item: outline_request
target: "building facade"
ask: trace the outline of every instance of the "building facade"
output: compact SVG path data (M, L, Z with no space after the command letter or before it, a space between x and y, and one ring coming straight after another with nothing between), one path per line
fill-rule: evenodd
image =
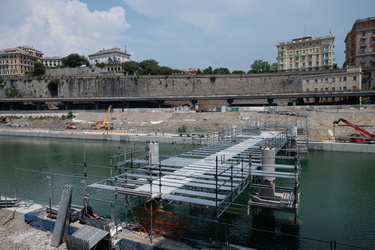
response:
M303 92L325 92L352 91L362 90L362 70L360 66L352 66L345 69L335 70L329 73L323 74L306 75L302 76L302 86ZM326 101L332 102L342 100L339 98L336 99L332 98L326 98L325 102ZM305 98L304 103L314 102L314 100L310 100L307 98Z
M62 66L62 59L64 58L60 57L43 57L45 58L40 58L40 62L44 64L46 68L54 68Z
M104 49L88 56L90 65L95 65L99 63L103 63L107 64L111 63L115 64L122 63L129 61L130 61L130 55L126 51L122 51L118 48L114 48L112 49Z
M304 70L308 71L317 70L322 70L333 69L336 64L334 54L334 41L335 37L333 35L324 36L315 38L310 36L294 39L288 42L279 42L276 46L278 51L277 62L278 72L300 71Z
M34 63L38 61L43 55L43 53L28 46L19 46L19 47L0 50L0 76L9 76L22 75L32 71L34 67Z
M368 17L370 18L356 20L352 28L348 33L345 39L345 45L346 49L345 54L346 56L345 65L350 66L375 67L375 17Z

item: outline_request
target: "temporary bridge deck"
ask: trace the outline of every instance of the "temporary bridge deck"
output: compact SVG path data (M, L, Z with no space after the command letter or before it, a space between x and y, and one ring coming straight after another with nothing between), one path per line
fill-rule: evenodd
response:
M277 153L287 142L287 136L282 131L265 131L257 135L243 135L209 146L204 147L173 157L163 160L158 164L151 163L150 159L130 159L115 164L115 168L122 169L117 174L100 182L88 185L89 190L98 189L112 191L118 194L143 197L150 199L159 199L167 201L200 205L215 208L215 218L219 217L233 202L250 183L255 176L267 176L296 179L296 173L264 171L258 169L262 167L261 158L261 147L273 147ZM274 164L276 169L294 169L294 166ZM127 162L127 167L120 168L121 165L125 166Z

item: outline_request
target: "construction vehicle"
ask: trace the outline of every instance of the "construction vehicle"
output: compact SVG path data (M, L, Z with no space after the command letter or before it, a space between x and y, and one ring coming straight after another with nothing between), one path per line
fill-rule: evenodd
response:
M11 116L0 116L0 123L7 123L7 119L8 117L9 121L11 120Z
M70 124L66 126L65 129L77 129L77 126L74 124Z
M360 132L356 134L352 134L349 139L350 142L359 143L374 143L375 139L375 134L373 134L363 129L344 119L340 118L339 120L333 122L334 125L339 123L342 122Z
M92 130L98 130L96 129L103 130L113 130L113 123L109 122L108 123L108 119L112 106L110 105L108 109L105 117L103 122L98 122L91 125L89 129Z

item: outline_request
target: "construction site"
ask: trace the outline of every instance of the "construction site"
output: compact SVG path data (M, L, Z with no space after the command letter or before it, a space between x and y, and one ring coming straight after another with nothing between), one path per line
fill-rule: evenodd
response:
M37 209L31 204L23 203L15 197L2 196L1 205L8 208L25 207L25 219L31 226L52 232L50 245L59 248L63 242L68 249L93 249L96 245L101 249L126 249L137 246L141 249L156 247L163 249L175 249L178 243L178 247L185 249L203 248L242 249L230 244L230 240L223 236L228 229L221 220L228 213L239 210L249 216L279 212L291 214L295 224L298 218L300 203L300 195L301 161L308 160L308 151L312 129L315 137L361 144L372 144L374 135L370 131L374 130L357 126L341 117L353 117L339 112L330 118L330 125L311 128L311 124L325 120L311 121L311 116L298 112L291 116L283 112L255 113L239 113L235 114L241 124L231 124L226 130L210 131L204 125L213 126L207 120L211 115L205 115L205 121L195 122L195 127L200 127L199 131L187 130L168 130L168 126L180 127L194 115L187 112L185 119L172 125L172 118L165 125L165 121L159 121L158 129L151 131L151 118L148 125L142 120L135 129L136 120L130 121L131 115L119 125L119 120L109 107L102 122L94 122L88 118L83 124L84 114L77 114L70 124L76 127L68 128L74 136L85 125L84 132L90 135L104 131L122 132L121 126L129 125L125 137L120 137L119 141L130 142L119 146L117 152L110 155L108 165L81 163L72 162L71 164L81 170L80 185L64 185L60 191L62 197L55 197L47 204L42 204ZM203 235L206 240L191 238L185 234L192 220L216 226ZM167 156L161 154L157 137L170 137L175 150ZM82 189L82 205L72 204L72 190L78 186ZM183 145L184 140L198 144L194 149L179 153L177 149ZM141 148L128 136L132 133L148 142ZM354 138L351 134L346 137L336 135L346 133L348 128L356 130L361 135ZM107 217L96 212L99 206L106 206ZM107 172L105 179L95 175L98 171ZM21 119L13 118L11 124L21 123ZM8 212L6 220L15 216L14 212ZM314 111L306 114L319 115L319 111ZM326 134L315 135L318 130ZM26 129L22 126L8 128ZM164 130L160 127L164 122ZM140 131L148 132L141 135Z

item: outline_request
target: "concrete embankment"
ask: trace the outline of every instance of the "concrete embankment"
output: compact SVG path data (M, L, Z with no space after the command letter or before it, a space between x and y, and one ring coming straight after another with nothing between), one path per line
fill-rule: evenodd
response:
M109 131L87 132L78 131L70 132L60 131L38 130L0 130L0 135L5 136L35 137L44 138L72 139L95 140L120 141L125 142L134 141L138 142L157 141L161 143L177 143L196 144L200 144L205 145L217 142L218 140L217 136L202 138L184 136L180 136L177 134L156 133L146 133L141 131L138 133L123 133L116 131Z
M35 137L48 138L71 139L96 140L119 141L125 142L134 141L138 142L157 141L163 143L175 143L198 144L205 145L217 142L218 138L214 136L206 138L189 137L185 136L180 137L176 134L154 133L144 133L142 132L129 134L121 133L114 131L87 132L77 131L71 132L61 131L17 130L0 130L0 135L5 136L16 136ZM371 153L375 153L375 144L349 143L342 143L331 141L309 141L309 150L331 151L348 152Z
M375 153L375 144L354 143L343 143L328 141L315 141L313 142L309 142L309 150L331 151L348 152L369 153Z

